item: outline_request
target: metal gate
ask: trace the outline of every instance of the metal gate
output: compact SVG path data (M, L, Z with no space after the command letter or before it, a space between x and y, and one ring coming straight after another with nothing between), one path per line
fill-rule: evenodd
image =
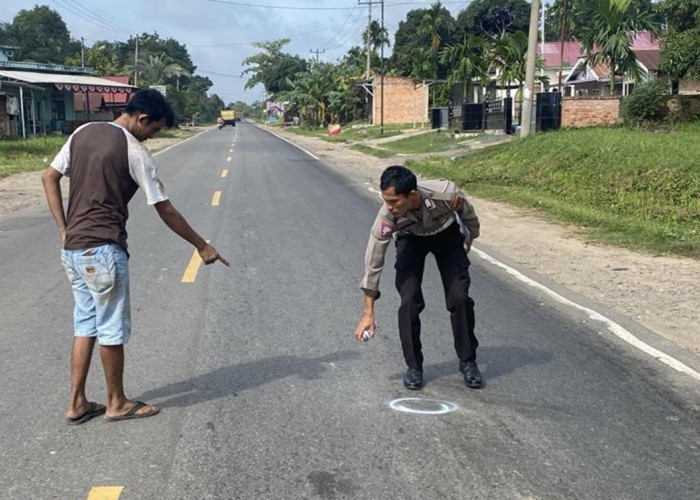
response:
M561 101L562 95L558 92L545 92L536 94L536 131L541 131L558 130L561 125Z
M504 98L506 99L485 101L480 103L466 104L462 104L462 131L468 131L501 130L508 134L512 133L512 98Z

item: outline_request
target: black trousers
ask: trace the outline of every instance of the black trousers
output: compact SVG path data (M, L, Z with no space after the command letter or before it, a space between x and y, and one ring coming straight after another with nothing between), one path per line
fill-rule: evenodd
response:
M441 276L445 295L446 307L450 314L455 349L460 362L475 361L478 342L474 333L475 322L474 302L469 295L470 280L469 271L470 263L464 248L464 238L457 223L453 223L450 227L435 235L429 236L401 235L396 240L397 255L395 267L396 271L396 286L401 298L401 304L398 312L399 332L405 361L409 368L422 369L423 362L422 347L420 339L421 327L420 314L425 306L421 287L427 253L432 253L435 257Z

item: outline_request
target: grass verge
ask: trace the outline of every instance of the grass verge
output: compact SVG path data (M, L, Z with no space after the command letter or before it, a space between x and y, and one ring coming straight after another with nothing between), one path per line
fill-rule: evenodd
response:
M474 152L453 162L445 158L433 158L409 161L410 168L428 177L448 177L464 187L468 193L534 209L552 219L577 225L586 236L597 241L657 253L665 253L700 258L700 163L697 159L700 155L700 122L661 132L613 128L573 129L543 134Z
M41 136L26 140L13 138L3 138L0 142L0 179L18 173L41 170L46 167L58 152L66 140L66 137L58 136Z
M352 148L362 152L368 154L381 158L385 158L396 155L406 155L435 153L453 150L468 148L468 143L479 136L461 137L456 138L449 132L434 132L428 132L399 139L393 141L385 142L377 146L368 146L361 144L353 145Z
M68 136L39 136L25 140L20 138L6 138L0 139L0 178L2 178L19 173L41 170L49 164L66 141ZM194 135L195 131L187 129L166 129L157 133L156 138L170 139L175 138L185 139Z

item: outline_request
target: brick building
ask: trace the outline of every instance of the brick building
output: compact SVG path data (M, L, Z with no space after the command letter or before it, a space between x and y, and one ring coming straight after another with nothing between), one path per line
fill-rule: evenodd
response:
M383 81L384 90L383 95L384 100L383 119L384 124L416 123L428 122L429 91L429 84L421 80L392 76L384 76ZM372 116L371 120L373 124L379 124L382 120L382 78L375 75L372 81L372 107Z

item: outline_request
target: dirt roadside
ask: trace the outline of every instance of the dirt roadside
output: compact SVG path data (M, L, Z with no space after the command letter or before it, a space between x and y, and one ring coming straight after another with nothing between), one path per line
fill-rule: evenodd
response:
M12 213L27 207L39 205L45 203L43 188L41 184L41 171L18 174L0 179L0 220ZM194 135L187 135L184 137L162 138L157 138L151 139L145 142L146 147L153 152L162 150ZM190 127L189 130L196 134L206 130L211 127ZM46 164L52 160L52 158L46 158Z
M577 236L574 228L546 222L532 213L491 201L475 198L474 203L482 223L482 234L475 246L484 245L496 250L510 261L528 268L562 286L633 320L681 347L696 354L700 352L700 262L688 259L640 254L617 248L593 244ZM351 150L344 144L327 142L277 129L273 131L313 153L326 163L341 171L376 187L382 170L389 164L402 164L408 157L380 159ZM40 171L16 175L0 180L0 220L21 209L45 203L40 178ZM175 138L149 140L146 144L151 150L159 150L181 141Z

